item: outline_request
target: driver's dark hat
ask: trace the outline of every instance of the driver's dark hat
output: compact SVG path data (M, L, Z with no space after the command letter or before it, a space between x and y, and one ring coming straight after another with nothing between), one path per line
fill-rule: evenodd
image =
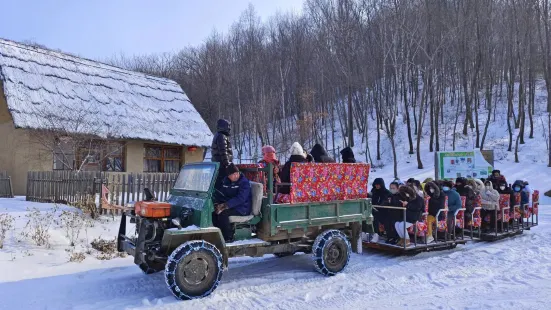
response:
M234 173L240 172L237 166L232 163L231 163L226 167L226 171L227 175L230 175Z

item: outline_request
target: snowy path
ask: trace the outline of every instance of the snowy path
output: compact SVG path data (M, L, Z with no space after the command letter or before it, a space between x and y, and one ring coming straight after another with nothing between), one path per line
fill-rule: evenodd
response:
M230 260L230 269L224 274L222 283L212 296L203 299L184 302L176 301L166 288L162 273L145 277L132 263L131 258L92 262L56 264L25 264L0 260L0 309L104 309L139 308L166 309L270 309L275 308L292 309L379 308L392 309L415 308L432 309L485 308L546 309L551 290L551 207L542 206L539 226L512 239L489 243L471 243L454 250L400 257L364 251L363 255L354 255L346 272L330 278L326 278L314 272L309 255L300 255L279 259L269 255L264 258L240 258ZM19 279L13 279L15 267L22 272ZM2 280L5 271L11 275L9 280Z

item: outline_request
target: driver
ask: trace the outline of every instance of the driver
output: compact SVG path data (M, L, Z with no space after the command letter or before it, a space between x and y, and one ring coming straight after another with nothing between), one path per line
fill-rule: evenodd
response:
M226 169L227 176L223 179L221 188L215 193L214 198L215 209L212 216L213 225L220 228L226 243L230 243L233 242L233 233L231 224L229 220L229 216L248 216L251 212L251 202L252 198L251 193L251 188L249 180L245 177L233 163L230 163Z

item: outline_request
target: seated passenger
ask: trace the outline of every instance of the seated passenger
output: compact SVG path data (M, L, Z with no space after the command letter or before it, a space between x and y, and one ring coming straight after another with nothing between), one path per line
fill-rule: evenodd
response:
M515 194L520 193L521 197L521 201L520 203L521 207L529 203L529 194L524 190L525 186L523 181L521 180L516 180L513 185L513 190Z
M386 242L388 244L396 244L398 241L398 236L395 229L395 222L399 221L404 216L400 210L392 209L384 209L386 214L382 217L381 221L384 227L387 239ZM387 199L383 204L383 206L401 207L400 197L399 190L400 185L396 182L392 182L389 186L390 195ZM378 227L375 227L376 232L378 231Z
M409 246L410 242L409 234L406 230L419 220L422 214L424 207L424 199L417 195L416 191L412 187L406 186L402 186L399 190L401 207L406 208L406 217L404 222L403 216L401 217L401 221L397 221L395 224L396 233L400 236L400 240L396 245L403 246Z
M422 198L424 198L423 186L419 180L414 180L413 187L415 189L417 194Z
M356 163L355 157L352 148L348 147L347 147L340 151L342 159L342 163Z
M510 195L510 203L509 205L511 212L512 210L513 212L515 203L516 203L513 190L510 188L506 182L507 181L498 181L497 189L495 184L494 183L494 188L498 191L500 195Z
M426 192L425 189L425 185L430 182L434 182L435 181L431 178L426 178L421 184L421 189L425 192Z
M485 188L480 192L482 207L481 213L481 217L484 218L489 214L490 218L490 228L495 227L496 216L495 215L495 210L499 208L499 202L500 196L499 192L494 189L491 181L485 181ZM485 229L488 230L488 228Z
M533 192L533 191L530 186L528 181L525 179L523 179L524 187L523 192L527 192L525 193L528 194L529 200L529 205L532 206Z
M456 211L462 208L462 204L460 196L454 188L453 190L453 183L450 181L444 181L442 184L442 189L444 193L448 198L448 219L452 219L453 221L455 211Z
M491 175L488 179L488 181L491 181L495 189L499 191L498 188L499 184L503 183L507 184L507 182L504 176L502 174L501 176L500 170L493 170Z
M280 168L280 163L276 156L276 152L274 147L267 145L262 148L263 158L263 159L259 161L259 163L267 165L267 164L271 163L273 167L273 189L275 193L276 188L276 184L282 183L281 182L279 174ZM266 174L266 178L268 177Z
M317 143L318 144L315 144L310 153L316 163L336 163L335 159L331 158L321 144Z
M470 185L473 189L474 190L476 195L479 195L481 191L485 190L485 184L482 180L474 178L468 180L468 185Z
M373 183L373 188L369 195L372 200L372 205L378 205L382 206L387 202L391 195L390 191L386 188L384 180L381 178L376 178ZM373 213L374 219L373 224L375 228L375 232L372 236L371 242L378 242L379 236L377 232L380 223L384 225L384 223L387 213L387 209L381 208L379 209L373 209Z
M467 179L462 177L456 179L456 183L455 185L457 193L461 196L466 197L465 208L466 209L465 214L465 223L469 223L472 219L472 213L475 207L476 194L474 190L471 186L467 185Z
M439 187L435 182L430 181L425 184L425 189L426 195L430 196L429 204L427 220L428 232L427 242L430 243L434 241L433 232L433 227L436 223L436 216L439 211L440 210L445 208L445 194L441 191Z
M289 159L285 164L280 173L280 178L282 183L291 183L291 163L303 163L307 162L307 160L304 154L305 154L301 145L297 142L294 142L291 148L291 155ZM278 193L285 194L290 194L290 186L285 185L278 188Z
M229 216L245 216L251 214L251 202L252 198L251 193L251 187L249 181L244 175L240 173L239 169L232 163L226 168L227 177L224 178L221 189L216 192L214 197L215 209L212 216L213 225L221 229L224 238L227 243L233 242L233 233L231 224L229 220Z
M313 156L305 151L304 152L304 156L306 159L308 163L314 163L314 159Z

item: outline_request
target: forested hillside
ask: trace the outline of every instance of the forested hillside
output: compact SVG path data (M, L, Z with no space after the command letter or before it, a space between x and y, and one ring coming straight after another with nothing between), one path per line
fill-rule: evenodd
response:
M233 121L234 145L239 158L259 154L260 144L270 144L285 152L294 140L310 146L318 140L329 149L355 146L374 162L383 160L385 143L389 146L396 166L402 150L414 155L418 168L423 167L423 152L463 147L462 141L469 141L466 147L493 148L500 152L509 152L518 160L522 160L523 145L536 136L541 139L535 161L551 161L549 126L551 122L551 98L546 94L551 82L551 26L549 1L514 0L431 1L427 0L307 0L300 15L280 13L262 22L251 6L228 31L214 33L200 46L189 47L175 54L152 55L135 57L115 57L109 61L120 66L168 77L180 83L194 104L213 130L217 119L223 117Z

